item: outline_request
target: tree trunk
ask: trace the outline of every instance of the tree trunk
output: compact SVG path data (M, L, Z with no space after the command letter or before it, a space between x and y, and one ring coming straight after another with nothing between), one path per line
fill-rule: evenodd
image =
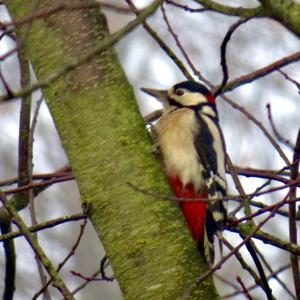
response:
M124 299L180 299L195 283L206 267L190 237L177 204L147 196L129 186L127 182L154 192L168 195L170 192L160 163L151 150L151 142L147 134L134 97L133 91L125 76L115 51L111 48L102 52L97 56L64 75L43 90L45 97L77 181L83 206L103 244L123 293ZM24 43L26 52L34 67L37 77L41 80L56 70L83 55L98 45L108 34L105 18L97 8L89 9L62 10L52 15L44 14L44 17L17 29L19 37ZM14 19L19 20L23 17L31 14L38 6L38 11L47 10L61 1L38 1L10 0L5 2ZM211 278L193 289L192 296L188 299L219 299ZM64 4L82 3L82 1L63 1Z

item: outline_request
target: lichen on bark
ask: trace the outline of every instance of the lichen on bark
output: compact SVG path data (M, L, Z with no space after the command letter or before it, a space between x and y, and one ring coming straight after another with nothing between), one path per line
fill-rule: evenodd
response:
M80 192L82 202L94 227L104 246L122 290L124 299L179 299L197 280L198 276L205 271L206 267L190 237L177 204L147 196L131 188L126 182L163 194L170 194L160 162L151 151L151 142L147 134L135 100L132 88L129 84L114 50L110 48L57 80L44 90L48 105L76 178ZM26 52L32 63L38 77L42 79L62 65L76 58L97 45L108 33L105 19L98 9L85 9L87 10L62 11L52 16L32 22L26 45ZM211 278L196 286L190 299L219 299ZM30 13L35 1L8 0L7 5L13 17L20 17ZM60 1L39 1L39 9L46 9ZM22 35L23 29L18 32Z

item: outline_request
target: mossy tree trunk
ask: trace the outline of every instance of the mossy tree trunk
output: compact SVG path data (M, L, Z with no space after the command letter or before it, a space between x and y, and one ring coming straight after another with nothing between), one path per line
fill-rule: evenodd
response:
M79 67L69 72L44 89L45 97L77 181L81 196L81 200L94 227L104 246L122 290L124 299L179 299L195 284L197 277L205 271L206 267L190 237L185 225L180 211L175 203L154 199L132 189L127 182L164 194L170 194L159 160L151 153L151 142L146 133L143 121L139 113L132 89L125 76L114 49L108 49ZM17 29L18 37L24 41L25 50L32 63L38 78L42 79L59 68L97 46L108 34L105 18L97 8L68 11L64 10ZM38 1L10 0L6 2L14 20L31 14L38 4L38 10L46 10L61 1ZM218 299L211 277L194 289L190 299ZM63 1L74 4L78 1Z

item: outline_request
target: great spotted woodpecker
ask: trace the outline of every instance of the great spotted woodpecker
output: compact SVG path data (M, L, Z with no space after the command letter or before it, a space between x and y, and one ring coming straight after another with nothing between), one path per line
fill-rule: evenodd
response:
M207 263L212 264L214 257L213 241L214 235L222 230L226 217L226 211L222 201L213 200L217 198L222 198L226 194L225 159L225 145L219 123L215 100L213 96L205 86L193 81L186 81L177 84L167 90L156 90L142 87L143 91L156 98L162 102L164 110L163 115L154 127L159 149L162 155L167 177L176 197L184 199L206 198L208 201L181 201L180 206L192 236L199 248L204 248L204 252Z

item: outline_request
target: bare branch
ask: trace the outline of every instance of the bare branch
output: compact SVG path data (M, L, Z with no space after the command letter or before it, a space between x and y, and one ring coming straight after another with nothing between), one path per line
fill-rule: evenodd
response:
M286 78L284 79L286 79L295 85L298 89L298 93L300 94L300 83L297 81L293 79L280 69L278 69L278 72Z
M300 60L300 51L288 56L287 56L253 72L241 76L228 82L224 89L223 88L223 93L231 91L237 88L238 87L252 82L266 76L279 69L292 63L296 62Z
M245 286L242 280L239 276L237 276L237 280L240 285L241 285L243 292L245 296L248 300L253 300L250 294L249 293L249 292Z
M289 223L289 228L290 242L296 244L297 244L297 235L296 212L296 203L291 200L296 200L296 187L291 186L289 196L290 203L289 204L289 216L290 214ZM291 263L293 274L294 284L297 297L298 300L300 299L300 273L298 257L292 254L290 255ZM299 129L296 143L294 151L293 160L294 164L291 168L291 181L298 177L299 164L300 152L300 129Z
M81 220L87 218L85 214L81 213L77 213L79 214L69 215L71 216L65 216L48 221L41 223L28 227L29 231L33 233L36 232L47 229L49 229L58 225L63 224L68 222ZM22 232L18 231L14 231L16 232L11 232L7 234L4 234L0 236L0 242L1 242L8 239L16 238L22 236Z
M100 278L95 277L97 276L92 275L92 277L89 277L85 276L78 272L72 271L71 272L73 275L79 277L83 279L87 282L96 281L106 281L111 282L115 280L114 276L112 276L108 277L105 272L105 268L108 266L109 262L107 257L106 255L101 259L100 264L100 269L98 274L102 275L101 276Z
M184 76L190 80L193 80L192 76L191 76L186 68L182 62L176 55L172 50L164 41L163 39L159 37L159 36L145 20L142 24L144 28L157 43L160 47L167 55L176 65L183 74ZM126 0L131 10L132 10L138 17L139 13L132 0Z
M279 268L268 276L268 280L272 279L273 278L280 273L290 268L290 267L289 263L288 265L285 265ZM232 298L232 297L236 296L242 292L238 291L236 292L235 292L228 294L222 296L222 299ZM248 291L255 289L257 286L255 283L247 288ZM295 299L295 296L292 294L289 295L294 299Z
M257 285L264 289L264 284L261 280L256 274L254 270L246 263L241 254L240 254L238 250L235 254L236 257L243 268L243 269L248 271L248 272L252 277ZM234 248L227 240L223 238L222 241L231 252L232 250L233 252Z
M276 150L287 166L291 165L290 164L290 161L281 148L272 136L268 131L262 124L261 122L260 122L251 114L243 107L239 105L235 102L226 96L222 94L222 98L235 109L239 110L242 113L249 119L258 127L259 127L266 137Z
M12 26L17 28L40 19L45 19L61 11L69 11L85 9L102 8L113 10L117 12L124 13L130 13L132 12L125 7L116 5L106 2L102 2L90 0L87 0L82 3L69 4L67 3L61 3L53 6L48 9L35 12L27 16L12 22L2 22L1 25L2 29L11 27Z
M55 268L40 246L35 240L26 225L12 205L8 202L6 196L0 191L0 200L5 208L8 212L12 219L12 222L17 226L24 236L37 256L38 256L40 260L55 284L55 286L58 290L64 297L67 300L75 300L74 298L64 283L58 275Z
M230 6L223 5L213 1L209 0L194 0L194 2L201 4L204 8L217 12L227 15L236 16L245 18L254 17L260 17L264 16L264 11L263 7L259 6L255 8L232 7Z
M193 13L202 13L206 11L210 11L210 9L206 8L192 8L186 5L181 4L174 1L168 0L166 0L166 3L173 6L184 10L185 11Z
M40 88L44 88L61 77L62 76L75 69L79 66L91 60L98 54L107 49L115 44L119 41L130 32L140 25L145 19L154 13L159 6L165 0L156 0L142 11L137 18L130 22L124 27L118 31L103 39L95 48L91 50L87 53L78 58L73 59L70 63L63 66L56 71L51 74L47 76L42 80L25 88L20 91L13 94L13 98L21 97L27 95L36 90ZM0 101L6 101L12 99L12 97L6 96L0 97Z
M251 230L250 234L239 244L229 253L220 259L221 260L217 263L211 268L204 273L198 278L197 283L193 284L186 292L183 298L184 299L188 299L193 290L206 278L212 274L217 270L221 268L221 266L241 248L246 243L254 236L256 232L260 230L261 227L271 219L279 208L286 203L287 197L285 197L285 199L281 202L277 204L271 212L269 216L267 217Z
M275 247L299 256L300 254L300 246L297 245L284 240L282 240L268 233L261 230L260 230L254 234L253 238L257 239L263 242L263 243L271 245ZM230 231L235 232L239 232L242 230L243 232L247 231L249 233L252 228L252 226L248 226L246 229L243 225L239 225L238 228L226 228Z
M291 149L294 149L294 145L287 139L282 136L277 129L274 123L271 111L271 105L269 102L266 106L268 114L268 118L274 134L280 142L284 143L286 145Z
M207 83L206 79L203 76L200 72L200 71L196 69L188 55L185 50L179 39L177 34L174 31L169 21L165 10L163 4L161 7L162 14L163 12L163 18L167 26L168 30L172 36L179 50L180 50L184 57L187 63L195 75L202 81L206 83Z
M74 255L76 250L78 247L83 235L85 228L87 224L87 219L84 219L83 223L80 226L80 231L78 237L69 253L61 263L60 262L57 268L57 272L59 272L69 259ZM37 299L42 293L46 291L48 286L53 282L52 277L50 280L46 282L43 286L32 298L32 300L37 300Z
M239 26L247 22L250 18L245 19L243 18L232 24L228 30L222 42L221 47L220 55L221 59L221 65L223 74L223 78L221 83L217 89L214 93L215 98L216 97L220 94L221 94L223 89L226 85L228 81L229 77L228 72L228 68L226 58L226 49L232 35Z

